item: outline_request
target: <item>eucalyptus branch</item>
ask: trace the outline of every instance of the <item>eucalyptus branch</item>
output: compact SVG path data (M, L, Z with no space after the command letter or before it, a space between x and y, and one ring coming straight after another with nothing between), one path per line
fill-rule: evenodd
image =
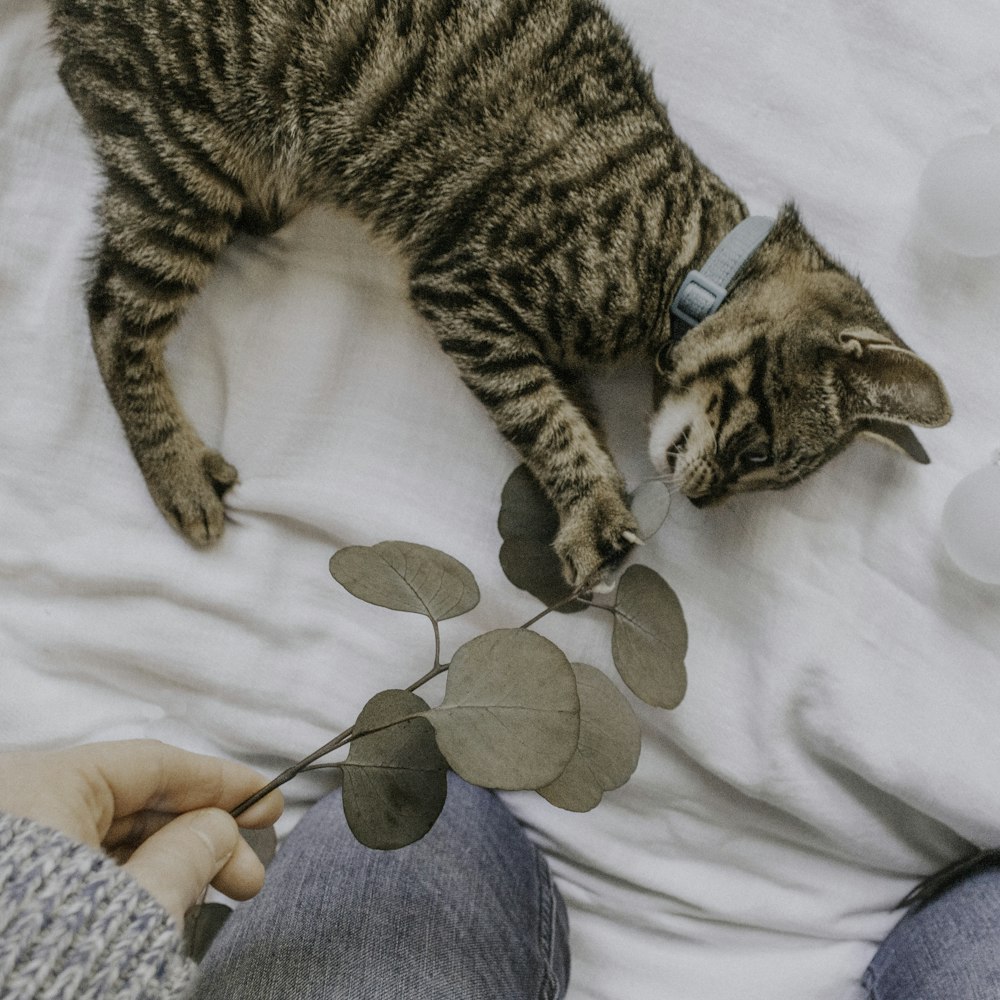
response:
M479 590L469 570L442 552L410 543L388 542L370 547L356 546L341 550L331 559L331 573L347 590L366 601L391 609L421 613L430 620L434 638L433 664L426 673L397 694L412 698L419 705L397 713L385 723L371 718L359 729L361 719L312 753L293 764L231 811L234 818L325 756L363 735L377 734L421 714L432 722L439 738L454 747L455 719L486 724L488 716L510 708L507 688L497 687L495 707L480 702L485 693L477 689L472 706L447 701L452 682L449 678L444 705L432 711L413 692L451 669L459 658L465 677L469 656L461 656L478 643L475 639L460 649L450 663L442 663L440 621L469 611L479 602ZM614 619L612 650L616 666L627 686L641 699L659 707L674 707L682 698L687 684L683 662L687 641L686 627L675 594L657 574L643 566L633 566L623 575L610 605L589 600L581 587L567 592L564 587L555 599L513 632L525 633L546 616L576 603L608 611ZM516 787L507 776L486 769L484 783L491 787ZM537 714L537 692L525 695L525 709ZM368 705L394 694L391 690L375 696ZM478 637L481 641L506 634L502 631ZM448 764L461 774L461 765L449 758ZM458 741L465 748L479 736L473 733L469 743ZM512 722L510 732L520 731Z
M436 664L434 667L419 679L404 689L411 693L442 674L446 673L449 668L449 664Z
M356 725L346 730L317 750L287 768L266 785L231 810L230 813L235 819L276 789L304 771L325 768L340 768L342 763L314 764L317 760L358 739L388 730L393 727L416 717L411 714L383 724L361 729Z
M350 727L312 753L290 766L252 795L232 809L230 813L233 817L237 818L262 799L306 769L316 761L347 744L353 737L354 727Z
M432 615L430 619L433 629L435 645L434 658L434 662L432 667L428 672L404 690L412 692L448 670L448 664L442 665L440 661L441 649L441 641L439 623Z
M559 610L565 606L577 601L581 601L589 606L596 606L591 602L586 600L582 595L588 592L585 587L580 587L570 593L561 599L549 605L522 625L519 628L526 630L532 627L539 621L551 613Z
M553 611L574 612L595 606L613 614L611 654L622 681L638 698L659 707L675 708L685 692L686 627L676 595L657 573L639 564L626 569L606 603L592 601L582 588L568 589L551 545L555 515L525 472L516 471L505 488L499 528L504 541L499 560L508 579L540 600L544 608L518 628L493 629L466 642L443 664L440 622L472 611L481 599L473 573L451 556L423 545L395 541L341 549L329 560L332 577L358 599L391 610L421 614L430 620L435 643L431 669L405 689L393 688L376 693L361 710L354 724L291 766L230 811L236 818L304 770L335 767L341 769L343 811L353 835L368 847L389 850L415 842L431 829L445 803L448 770L483 788L535 789L554 805L580 812L597 806L605 792L626 782L639 762L639 721L623 693L599 668L571 662L557 645L531 629ZM433 708L414 691L446 673L443 703ZM349 743L347 758L337 763L316 763Z
M315 762L346 745L357 737L381 731L407 719L403 718L382 726L359 733L355 732L356 727L350 727L310 754L291 765L260 789L231 810L231 816L237 818L266 796L306 770L341 767L339 763L317 765ZM440 663L441 647L440 627L436 618L430 617L434 638L434 663L430 670L406 688L407 692L411 693L447 671L450 665ZM520 627L524 631L561 606L579 598L582 589L573 592L562 600L544 609Z

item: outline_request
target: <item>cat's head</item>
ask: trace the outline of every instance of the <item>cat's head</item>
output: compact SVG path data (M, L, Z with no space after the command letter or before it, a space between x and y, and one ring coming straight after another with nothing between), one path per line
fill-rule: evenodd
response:
M659 356L658 403L650 428L650 454L660 473L699 506L741 491L786 488L821 466L861 433L877 435L902 448L919 461L928 460L908 425L939 426L950 420L951 406L939 376L895 335L862 285L828 257L802 226L794 209L788 206L743 271L739 281L721 307Z

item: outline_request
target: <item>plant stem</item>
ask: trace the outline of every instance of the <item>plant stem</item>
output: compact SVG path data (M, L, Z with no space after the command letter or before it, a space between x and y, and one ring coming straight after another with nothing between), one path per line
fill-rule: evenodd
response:
M231 815L236 818L270 793L306 769L318 759L342 747L354 738L354 727L347 729L323 746L283 771L266 785L231 810ZM435 647L434 664L429 672L405 689L411 692L447 670L448 666L440 663L441 644L440 629L437 621L433 616L427 615L433 628Z
M421 712L393 720L380 726L357 732L355 726L345 730L332 740L286 769L256 792L231 810L229 814L236 818L270 793L303 771L308 769L320 758L338 749L355 739L378 733L419 716ZM438 669L437 673L447 671L447 664ZM410 690L424 680L412 685ZM318 765L322 766L339 766L337 765Z
M522 629L527 629L531 627L547 615L565 605L570 603L575 600L579 600L584 592L584 588L578 588L562 599L551 605L545 608L520 627ZM588 604L591 602L583 601Z
M445 664L435 663L435 666L422 677L404 689L411 693L418 688L432 680L441 674L447 672L450 664Z
M433 616L428 616L433 628L435 645L434 662L432 667L428 672L415 682L405 689L411 693L419 687L436 677L448 669L448 664L442 665L440 661L441 649L441 641L439 625L437 620Z
M320 758L334 751L349 742L353 738L354 730L351 726L329 742L296 763L287 768L255 793L236 806L230 813L235 819L273 791L278 788Z

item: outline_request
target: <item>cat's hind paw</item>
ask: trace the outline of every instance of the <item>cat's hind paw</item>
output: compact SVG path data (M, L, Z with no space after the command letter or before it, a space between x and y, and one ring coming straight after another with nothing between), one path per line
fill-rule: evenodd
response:
M582 500L563 518L554 543L566 580L574 589L606 592L614 588L614 573L635 545L640 544L637 521L628 507L621 491L611 484L603 484Z
M147 483L151 494L166 519L195 546L204 547L216 541L223 532L225 517L224 495L238 480L237 470L216 451L202 449L173 456L171 461L158 464L147 476Z

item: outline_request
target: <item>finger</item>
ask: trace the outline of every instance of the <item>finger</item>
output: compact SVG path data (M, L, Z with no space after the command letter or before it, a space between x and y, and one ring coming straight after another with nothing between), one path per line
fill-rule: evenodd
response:
M128 855L145 840L177 818L177 813L155 812L149 808L129 816L116 816L108 828L101 845L108 853L124 852ZM258 830L274 826L274 822L281 813L281 794L276 797L269 796L235 819L241 830Z
M172 814L147 812L115 820L100 847L120 865L124 865L141 844L177 817ZM242 838L249 846L254 855L266 866L273 854L276 844L273 824L255 826L244 822L242 816L236 820L242 832ZM266 831L266 835L262 839L260 834ZM237 849L242 852L242 847Z
M68 762L93 786L95 773L99 775L95 798L99 800L103 784L104 830L108 829L114 817L129 815L147 810L178 814L206 807L231 809L267 782L263 776L245 765L215 757L198 754L155 741L137 740L91 744L67 756ZM280 794L271 794L250 812L253 824L268 825L280 815L283 804Z
M236 850L211 883L214 888L232 899L239 900L247 900L257 894L263 886L265 875L265 867L251 846L241 838Z
M242 893L241 898L247 898L258 890L263 880L263 870L255 858L256 868L244 858L241 846L249 851L239 835L237 824L228 814L218 809L202 809L177 817L138 847L124 866L164 907L180 925L187 909L196 902L207 885L220 875L225 884ZM223 877L221 873L231 865L233 869Z
M240 828L257 829L273 826L282 813L284 806L284 801L280 791L274 790L263 799L239 815L236 820Z
M106 851L133 850L150 837L176 818L176 814L157 812L149 810L126 816L116 817L108 828L101 845Z

